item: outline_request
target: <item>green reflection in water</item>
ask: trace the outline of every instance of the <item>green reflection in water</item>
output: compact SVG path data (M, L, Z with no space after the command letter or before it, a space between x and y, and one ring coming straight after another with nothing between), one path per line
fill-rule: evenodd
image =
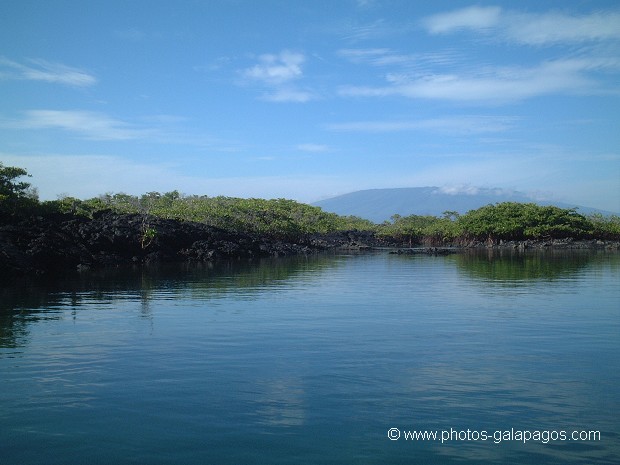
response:
M173 299L184 297L199 299L218 299L234 293L236 298L251 299L268 288L283 288L300 279L310 280L315 279L325 270L339 266L346 257L329 254L288 257L255 261L225 261L213 263L173 264L156 266L97 270L44 277L32 277L14 281L7 286L0 287L0 347L16 348L27 342L29 323L47 319L58 319L62 317L62 312L71 307L75 313L84 302L97 302L105 306L128 300L142 302L142 316L149 317L149 303L154 299Z
M571 279L581 274L587 269L610 265L616 269L620 266L617 253L599 253L591 251L573 250L541 250L529 251L507 250L472 250L453 256L459 272L468 277L473 279L509 285L520 282L525 283L529 282L552 281Z

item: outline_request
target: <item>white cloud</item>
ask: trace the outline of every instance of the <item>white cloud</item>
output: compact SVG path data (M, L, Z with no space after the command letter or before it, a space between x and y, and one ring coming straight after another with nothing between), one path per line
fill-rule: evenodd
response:
M259 63L251 67L241 71L244 81L257 83L267 89L259 96L263 100L274 102L285 102L304 103L316 98L316 94L308 90L300 89L293 83L302 78L303 74L302 66L306 59L304 54L285 50L277 54L264 54L259 57Z
M530 14L511 14L502 19L507 37L521 43L538 45L545 44L599 41L612 39L616 40L620 39L620 13L615 12L597 13L586 15L574 16L558 13L549 13L540 15Z
M394 53L392 50L384 48L371 48L367 49L341 49L337 53L354 63L367 63L377 66L381 66L408 63L416 59L416 57L409 55L402 55Z
M424 25L430 33L435 34L447 33L461 29L486 29L497 25L500 19L501 8L497 7L488 7L472 6L445 13L437 14L429 17L423 20Z
M443 186L439 188L435 191L433 193L452 195L457 195L461 194L468 195L477 195L480 191L481 188L465 184L460 185L449 185Z
M206 131L190 127L188 119L184 117L173 115L151 115L145 116L134 122L130 122L115 118L102 113L80 110L61 110L35 109L22 112L24 117L11 119L0 117L0 128L24 130L53 130L62 131L82 139L97 141L123 141L138 140L144 142L163 144L176 144L180 145L207 148L221 152L233 152L238 151L240 146L239 142L217 138L209 135Z
M77 87L85 87L93 85L97 82L96 78L90 74L80 69L67 66L62 64L49 62L41 59L32 59L28 60L28 65L23 64L0 57L0 77L12 79L41 81L62 84Z
M259 64L256 65L243 71L244 77L254 80L260 81L270 85L278 85L301 77L303 75L301 66L304 62L305 58L303 54L287 51L285 50L276 55L272 54L267 54L259 56Z
M459 195L476 195L478 194L500 196L522 195L533 198L530 193L520 192L513 189L497 188L491 188L474 186L465 182L464 184L452 184L441 186L432 193L436 194ZM542 193L538 192L540 196Z
M296 146L297 150L308 152L325 152L329 151L329 147L327 145L321 144L306 143L304 144L300 144Z
M446 49L423 53L403 54L388 48L347 48L338 50L338 54L354 64L368 65L390 69L396 67L401 70L405 70L407 74L414 74L420 76L437 74L437 67L453 67L465 63L466 58L462 52L455 49ZM397 75L393 74L387 74L391 78Z
M261 97L263 100L275 102L286 102L303 103L307 102L316 98L314 94L310 92L293 88L279 88L273 91L264 93Z
M620 39L620 13L616 11L594 12L589 14L573 15L559 12L537 13L522 13L515 11L507 11L497 7L487 7L473 6L431 16L424 19L422 23L430 34L446 34L465 29L483 33L493 33L507 40L523 44L539 45L548 44L586 42Z
M354 21L338 25L337 31L343 40L354 42L362 41L394 34L397 30L393 24L389 24L383 19L379 19L369 23L358 23Z
M120 120L112 118L100 113L75 110L41 110L26 110L24 119L8 124L9 127L27 129L59 129L79 134L85 138L95 140L122 140L141 139L153 134L152 130L140 128Z
M432 131L449 134L460 135L465 135L502 132L508 130L513 126L515 119L511 117L477 116L465 116L463 117L456 117L429 119L413 120L383 121L361 121L330 124L326 128L334 131L375 133L409 131Z
M466 55L456 49L448 49L433 53L400 53L388 48L346 48L339 51L339 55L354 63L388 68L384 85L352 85L339 87L339 94L343 96L372 97L387 97L391 96L482 104L497 104L513 102L551 94L594 95L620 95L618 80L610 78L620 70L616 41L620 39L620 12L613 11L576 15L558 12L535 14L510 11L497 7L472 6L427 17L422 22L428 32L434 34L447 34L466 29L512 43L532 45L578 44L583 46L570 56L529 65L503 66L489 66L487 62L477 65L468 61Z
M390 74L386 76L387 85L378 87L362 86L345 86L340 88L340 94L346 96L363 96L372 97L401 96L411 98L419 98L481 103L498 103L522 100L543 95L558 93L598 94L611 93L619 93L617 88L607 88L587 73L594 70L617 70L620 63L618 59L594 58L581 58L579 59L567 59L545 62L535 67L488 67L471 74L438 74L421 76L402 74Z

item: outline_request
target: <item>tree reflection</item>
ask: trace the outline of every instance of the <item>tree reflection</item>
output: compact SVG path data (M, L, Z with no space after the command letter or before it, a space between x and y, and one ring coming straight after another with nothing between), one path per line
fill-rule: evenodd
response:
M0 347L15 348L26 344L29 332L27 326L40 320L60 319L70 308L72 318L79 319L79 309L86 302L94 301L112 305L129 300L140 302L140 315L147 319L152 319L152 302L156 299L172 299L189 295L194 298L207 299L217 299L233 293L244 299L253 299L266 289L284 287L301 274L308 276L317 276L323 269L335 267L339 262L330 254L290 257L255 261L230 261L160 265L151 267L137 267L88 271L55 276L22 278L0 287Z
M506 284L522 282L522 283L538 281L554 281L576 275L597 260L597 255L588 251L573 251L545 250L527 251L491 249L487 250L471 250L455 256L455 261L459 272L473 279Z

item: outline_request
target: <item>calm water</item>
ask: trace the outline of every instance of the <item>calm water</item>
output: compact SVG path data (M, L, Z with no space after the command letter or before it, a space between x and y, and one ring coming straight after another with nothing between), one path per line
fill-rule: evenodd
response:
M0 464L146 464L620 464L620 254L585 253L477 254L440 257L390 255L383 252L358 255L331 255L240 264L88 273L47 282L16 283L0 292ZM601 436L583 441L558 440L561 431L599 431ZM437 441L411 440L408 431L437 431ZM526 430L539 440L508 440ZM390 441L389 428L398 428L401 438ZM441 435L452 437L441 444Z

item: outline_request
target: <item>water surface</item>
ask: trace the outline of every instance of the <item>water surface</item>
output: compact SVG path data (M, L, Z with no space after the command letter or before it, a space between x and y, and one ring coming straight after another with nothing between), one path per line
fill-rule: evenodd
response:
M620 255L612 253L484 252L440 257L402 256L379 253L326 255L245 263L118 270L58 276L53 280L17 282L0 290L0 454L2 464L328 464L428 464L532 463L617 464L620 456ZM601 440L563 441L458 440L459 432L523 431L599 431ZM447 442L405 439L409 430L453 432ZM390 427L402 433L397 441L388 438Z

